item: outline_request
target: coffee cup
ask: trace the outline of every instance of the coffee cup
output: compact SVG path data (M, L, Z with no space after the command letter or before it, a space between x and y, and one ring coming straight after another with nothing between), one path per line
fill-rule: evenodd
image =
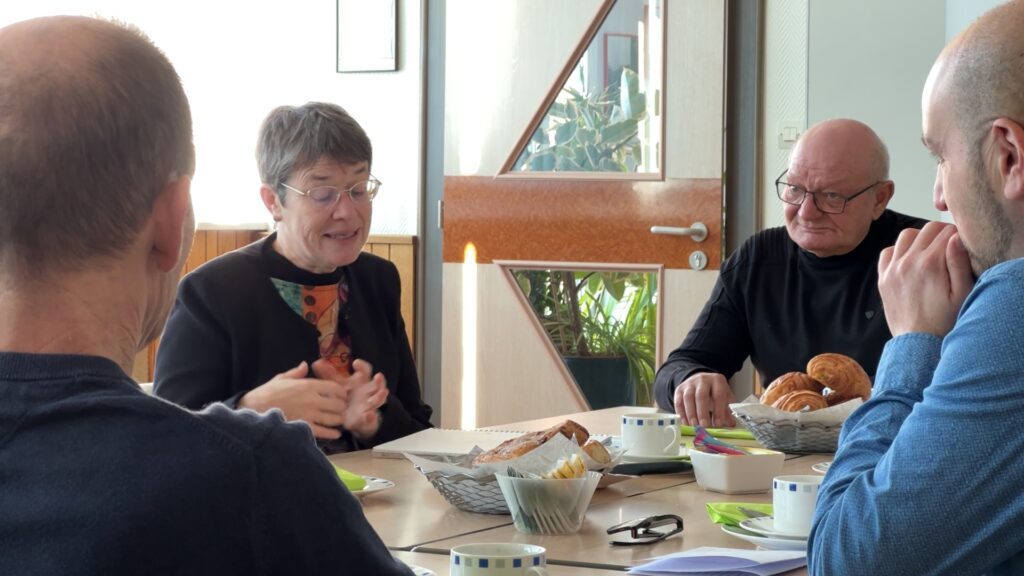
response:
M450 576L547 576L546 565L546 550L540 546L522 543L475 543L456 546L450 550Z
M820 486L823 477L819 475L785 475L774 477L773 482L773 528L777 533L801 536L806 536L810 531L813 515Z
M638 457L669 457L678 456L679 452L680 433L678 417L673 414L649 413L623 415L621 423L621 440L622 446L626 451L627 456Z

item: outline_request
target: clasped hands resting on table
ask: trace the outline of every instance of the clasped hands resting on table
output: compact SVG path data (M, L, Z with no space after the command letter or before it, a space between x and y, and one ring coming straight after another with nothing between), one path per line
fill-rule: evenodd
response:
M269 381L245 394L239 401L238 406L263 412L272 408L280 409L288 421L302 421L309 425L316 438L331 440L341 437L340 426L361 439L368 439L376 434L380 426L379 408L386 402L389 393L383 373L372 374L372 365L362 360L354 360L352 375L345 375L326 360L320 358L310 366L304 361L294 368L277 375Z

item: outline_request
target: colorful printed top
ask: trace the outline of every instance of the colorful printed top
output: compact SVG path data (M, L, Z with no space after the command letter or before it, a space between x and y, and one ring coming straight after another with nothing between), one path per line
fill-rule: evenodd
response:
M317 328L319 339L320 356L331 364L344 375L352 374L351 339L347 324L347 306L348 284L343 274L339 282L325 285L304 285L275 278L271 279L279 294L293 311Z

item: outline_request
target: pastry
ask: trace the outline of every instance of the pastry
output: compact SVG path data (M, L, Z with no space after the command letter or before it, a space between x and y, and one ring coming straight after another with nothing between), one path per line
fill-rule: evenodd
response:
M823 389L823 384L806 374L799 372L789 372L775 379L763 392L760 400L762 404L769 405L773 405L779 398L788 393L800 390L805 390L815 392L820 394Z
M561 479L568 479L581 477L586 475L587 469L581 457L577 454L572 454L568 459L560 458L555 467L549 472L543 475L542 478Z
M573 421L567 420L562 423L554 426L546 430L528 433L505 441L494 448L478 455L473 459L473 464L493 463L517 458L538 447L556 435L561 434L581 445L585 444L590 434L584 427Z
M868 400L871 394L871 380L857 361L845 355L834 353L825 353L814 357L807 363L807 373L832 391L830 395L837 394L841 395L833 400L832 405L857 397Z
M826 408L828 405L824 396L817 392L808 390L798 390L786 394L776 400L772 405L775 408L786 411L793 412L802 411L805 407L810 411Z
M604 445L596 440L590 439L581 447L584 451L591 459L600 464L608 464L611 460L611 456Z

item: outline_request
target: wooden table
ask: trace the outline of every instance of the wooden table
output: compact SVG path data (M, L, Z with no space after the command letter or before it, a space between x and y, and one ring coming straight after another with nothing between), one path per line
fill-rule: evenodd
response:
M450 505L409 462L403 459L375 458L370 451L331 456L331 462L355 473L388 479L396 483L395 488L368 495L362 499L367 518L386 544L404 561L448 574L448 554L451 547L470 542L527 542L546 547L552 574L601 574L603 570L616 571L640 564L654 557L703 546L754 549L753 545L725 533L707 517L705 505L709 502L771 502L771 492L749 495L728 495L705 491L698 486L692 473L638 477L600 490L595 494L581 530L575 534L552 536L527 535L516 531L509 515L492 515L464 512ZM684 530L682 534L652 545L621 547L609 546L605 529L625 520L672 512L684 518ZM619 434L622 413L653 412L652 408L618 407L608 409L497 426L496 429L543 430L570 417L596 434ZM787 474L812 473L811 465L832 459L832 455L789 456L782 471ZM790 574L806 574L801 569Z
M757 494L729 495L702 490L695 482L593 505L587 511L583 527L575 534L549 536L524 534L511 525L497 527L480 534L445 539L414 548L418 551L446 554L452 547L486 538L491 541L529 543L542 546L547 550L549 563L570 559L585 559L588 564L603 567L634 566L655 557L704 546L752 549L756 546L725 533L707 515L706 504L712 502L747 502L772 503L771 491ZM621 547L608 545L607 528L623 521L666 513L676 514L684 518L684 531L679 535L651 545ZM785 462L782 474L814 474L811 465L831 459L831 455L817 455L793 458Z

